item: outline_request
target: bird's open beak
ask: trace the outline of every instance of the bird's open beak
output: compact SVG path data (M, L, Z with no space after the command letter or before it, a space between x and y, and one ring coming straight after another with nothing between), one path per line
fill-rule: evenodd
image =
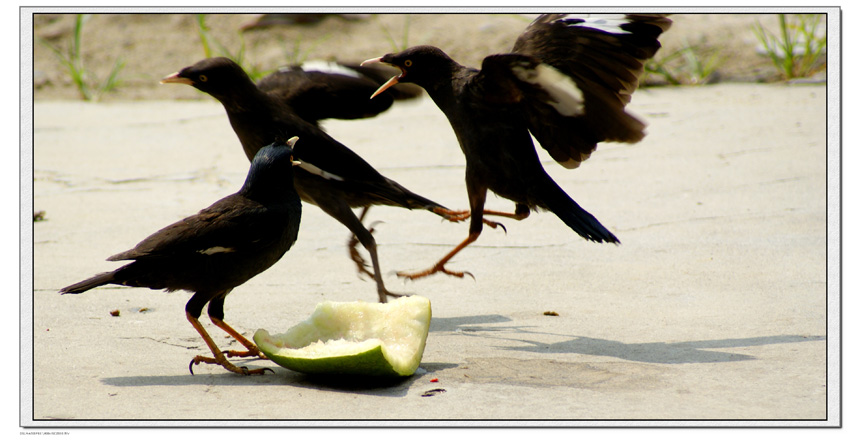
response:
M299 137L298 136L293 136L286 142L288 147L292 150L299 139ZM291 162L293 166L298 166L302 165L302 161L296 160L291 156Z
M194 83L189 79L184 77L179 77L179 72L176 72L163 78L160 82L161 84L172 83L191 85Z
M372 99L389 88L397 84L399 81L406 73L401 67L388 63L382 62L382 56L377 58L369 59L362 62L360 65L363 66L367 64L380 63L389 65L393 67L397 67L401 70L401 74L393 77L390 79L380 87L371 95L370 99Z

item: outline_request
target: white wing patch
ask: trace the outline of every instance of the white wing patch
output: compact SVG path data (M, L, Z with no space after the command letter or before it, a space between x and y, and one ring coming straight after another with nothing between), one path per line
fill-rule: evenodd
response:
M296 166L297 166L311 173L319 176L329 180L344 181L343 177L325 171L314 165L304 161L295 162Z
M622 14L616 14L594 15L587 14L580 17L569 15L560 21L567 21L568 18L581 18L584 22L570 23L566 23L567 26L586 27L613 34L628 34L632 33L621 28L622 25L632 22Z
M235 252L237 249L218 246L216 246L209 248L197 252L205 255L211 255L221 253L226 253Z
M319 60L304 62L299 66L302 71L309 72L316 72L336 74L358 78L360 78L360 74L356 71L334 62ZM283 67L279 70L287 72L293 70L289 67Z
M584 100L582 92L571 78L551 66L541 63L533 69L521 66L511 67L514 74L522 81L539 86L549 94L552 100L546 103L554 107L562 116L576 116L584 114Z

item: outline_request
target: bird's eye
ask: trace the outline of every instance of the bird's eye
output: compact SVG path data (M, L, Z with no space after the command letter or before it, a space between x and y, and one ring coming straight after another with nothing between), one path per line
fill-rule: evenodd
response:
M404 66L406 67L410 67L412 66L412 62L411 60L407 60L404 62Z
M209 78L205 75L200 75L199 78L200 82L206 82L208 79Z

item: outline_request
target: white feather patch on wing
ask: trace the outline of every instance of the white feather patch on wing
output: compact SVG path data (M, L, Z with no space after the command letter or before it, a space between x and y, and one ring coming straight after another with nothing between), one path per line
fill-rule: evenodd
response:
M329 180L344 181L344 178L321 169L314 165L307 162L302 161L295 164L297 166L311 173L319 176Z
M360 74L356 71L334 62L319 60L313 60L301 64L297 67L306 72L317 72L343 75L356 78L360 78ZM287 66L280 69L280 70L285 72L293 70L291 67Z
M211 255L219 253L228 253L237 251L233 248L229 248L220 246L215 246L210 248L197 251L200 253L206 255Z
M566 17L560 21L564 21L568 18L581 18L584 22L570 23L565 23L569 26L586 27L609 33L618 34L630 34L630 32L621 28L622 25L632 22L622 14L593 15L588 14L580 17L572 16Z
M576 116L584 114L584 100L582 92L571 78L551 66L541 63L533 69L520 66L512 66L512 71L521 80L539 86L549 94L552 100L546 103L552 106L563 116Z

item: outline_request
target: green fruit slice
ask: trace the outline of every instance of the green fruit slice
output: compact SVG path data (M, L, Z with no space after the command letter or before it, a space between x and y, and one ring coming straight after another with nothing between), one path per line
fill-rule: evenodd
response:
M269 359L288 369L309 374L340 374L386 376L410 376L416 371L422 358L429 330L431 315L430 300L419 296L400 297L388 303L348 302L325 302L318 304L310 318L294 326L284 333L272 335L264 329L257 330L253 338L258 347Z

